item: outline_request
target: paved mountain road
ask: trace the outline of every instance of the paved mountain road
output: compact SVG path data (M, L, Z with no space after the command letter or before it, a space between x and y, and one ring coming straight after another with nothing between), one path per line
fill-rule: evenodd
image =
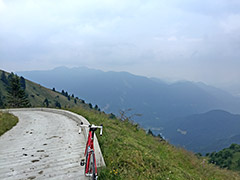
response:
M31 110L11 110L9 111L19 118L19 123L9 131L0 137L0 179L12 180L43 179L55 179L57 180L62 179L66 180L69 179L73 180L82 179L87 179L84 175L84 167L79 165L80 159L83 159L86 140L86 134L78 134L78 129L77 122L72 119L71 116L67 116L63 114L54 112L47 112L39 109ZM104 164L103 158L102 163Z

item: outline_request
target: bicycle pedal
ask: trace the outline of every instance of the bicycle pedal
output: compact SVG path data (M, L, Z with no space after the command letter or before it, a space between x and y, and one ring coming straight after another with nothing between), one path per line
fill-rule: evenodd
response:
M85 162L83 158L80 163L81 166L84 166L85 164Z

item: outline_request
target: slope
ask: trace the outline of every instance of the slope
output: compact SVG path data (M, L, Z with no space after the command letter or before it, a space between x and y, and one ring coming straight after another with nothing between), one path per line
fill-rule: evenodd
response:
M65 108L79 106L88 106L83 103L84 101L78 98L73 95L67 95L44 87L31 81L25 79L25 84L26 86L25 91L27 95L28 100L29 100L32 107L43 107L41 106L50 107L61 107ZM5 105L6 107L7 101L7 95L8 97L7 89L8 83L3 81L4 80L0 79L0 97ZM4 72L6 76L7 79L9 75L9 73L8 72ZM0 76L2 76L3 72L4 71L0 70Z
M122 120L114 118L109 118L113 116L93 110L86 110L79 108L72 108L71 111L82 115L88 119L90 123L99 124L103 124L104 128L103 132L103 136L99 137L98 138L106 164L106 168L100 170L100 179L153 179L164 180L168 179L175 180L212 180L239 179L240 177L238 173L236 173L218 168L212 164L208 164L206 159L202 158L199 158L193 154L183 149L180 149L175 147L158 137L154 137L148 134L136 124L131 123L128 119Z

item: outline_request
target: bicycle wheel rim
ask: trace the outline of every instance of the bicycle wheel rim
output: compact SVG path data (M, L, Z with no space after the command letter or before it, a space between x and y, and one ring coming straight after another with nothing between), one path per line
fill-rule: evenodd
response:
M91 159L92 165L91 163L92 169L92 180L96 180L95 167L95 162L94 155L94 151L91 155Z

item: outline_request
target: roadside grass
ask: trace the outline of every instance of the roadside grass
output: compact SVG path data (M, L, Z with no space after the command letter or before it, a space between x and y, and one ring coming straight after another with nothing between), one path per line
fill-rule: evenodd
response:
M99 179L111 179L115 180L126 179L130 180L133 179L147 179L170 180L236 180L240 179L240 175L238 173L222 169L208 163L206 159L197 157L192 153L180 148L177 148L164 141L162 141L158 138L146 134L145 130L139 128L139 126L128 121L122 121L116 118L111 119L110 116L102 112L81 108L71 108L70 110L83 116L89 120L89 122L98 125L103 124L103 136L100 137L97 132L98 139L104 158L107 167L100 168L100 175Z
M0 112L0 136L4 134L5 132L9 130L18 123L18 118L15 116L11 114L3 112Z

